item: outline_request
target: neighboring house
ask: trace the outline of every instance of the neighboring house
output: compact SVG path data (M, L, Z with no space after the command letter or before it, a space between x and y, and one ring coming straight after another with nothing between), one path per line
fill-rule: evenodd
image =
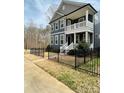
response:
M74 45L76 45L81 41L87 42L90 43L90 48L93 48L94 44L94 15L98 12L89 4L85 3L81 3L72 1L68 1L62 0L61 4L60 5L54 14L50 22L51 28L51 47L55 48L53 49L59 49L60 47L60 51L69 50L74 48Z
M95 23L95 29L94 34L95 32L95 37L94 42L95 40L94 45L95 48L100 48L100 12L99 10L98 13L96 13L95 17L96 15Z

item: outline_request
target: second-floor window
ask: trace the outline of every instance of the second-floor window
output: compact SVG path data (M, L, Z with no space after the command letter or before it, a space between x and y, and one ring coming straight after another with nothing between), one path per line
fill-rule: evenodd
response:
M64 19L60 20L60 28L64 28L64 20L62 20Z
M83 18L79 18L78 21L78 22L82 22L83 20Z
M91 22L93 22L93 15L89 14L88 16L88 20Z
M54 24L51 24L51 30L54 31Z
M71 25L71 20L67 20L67 26Z
M58 21L56 22L55 23L55 30L58 30L59 29L59 25Z
M83 17L79 18L78 21L79 22L86 21L84 20L86 19L84 15Z

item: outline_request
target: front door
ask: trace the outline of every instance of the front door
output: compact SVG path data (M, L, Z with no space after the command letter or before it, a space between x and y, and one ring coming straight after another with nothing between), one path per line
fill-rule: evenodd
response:
M68 44L69 46L71 42L70 41L70 36L68 36Z

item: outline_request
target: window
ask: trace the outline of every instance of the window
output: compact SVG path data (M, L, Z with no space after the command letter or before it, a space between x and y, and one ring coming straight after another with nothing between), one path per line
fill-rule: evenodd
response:
M90 43L93 43L93 34L90 33Z
M60 21L60 28L64 28L64 19L63 19L61 20Z
M84 16L80 18L79 17L78 22L86 21L85 20L85 16Z
M83 18L79 18L78 21L78 22L82 22L83 20Z
M51 36L51 44L54 44L54 36Z
M67 26L71 25L71 20L67 20Z
M61 34L60 37L60 45L64 44L64 34Z
M56 35L55 38L55 45L58 45L58 35Z
M88 14L90 15L88 15L88 20L91 22L93 22L93 15Z
M58 25L59 27L58 22L58 20L55 24L55 29L58 30L59 29Z
M83 42L85 42L85 33L83 33Z
M54 31L54 24L51 24L51 30Z

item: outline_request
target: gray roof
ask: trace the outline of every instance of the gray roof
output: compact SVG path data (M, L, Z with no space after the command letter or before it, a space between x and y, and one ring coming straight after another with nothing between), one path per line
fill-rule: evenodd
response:
M55 16L57 12L62 13L64 15L68 14L73 11L87 4L88 3L78 2L67 0L62 0L58 8L55 12L52 18L51 17L51 21L53 21ZM73 9L72 8L70 9L60 10L61 6L65 4L72 5L76 7ZM59 14L59 16L60 16L60 15Z
M62 0L62 4L66 4L75 6L75 9L71 9L69 10L65 9L64 11L59 11L65 15L81 7L87 4L87 3L78 2L66 0ZM61 4L60 5L61 7Z
M88 3L78 2L66 0L62 0L63 3L68 4L75 5L76 6L80 6L80 7L87 4Z
M75 1L77 2L68 0L62 0L58 8L55 12L49 23L50 23L55 20L63 16L67 15L72 12L78 10L76 9L80 9L80 8L88 5L92 8L93 8L96 13L97 11L88 3L79 2ZM69 7L63 10L61 8L63 7L61 6L65 4L67 4L68 7L69 5Z

